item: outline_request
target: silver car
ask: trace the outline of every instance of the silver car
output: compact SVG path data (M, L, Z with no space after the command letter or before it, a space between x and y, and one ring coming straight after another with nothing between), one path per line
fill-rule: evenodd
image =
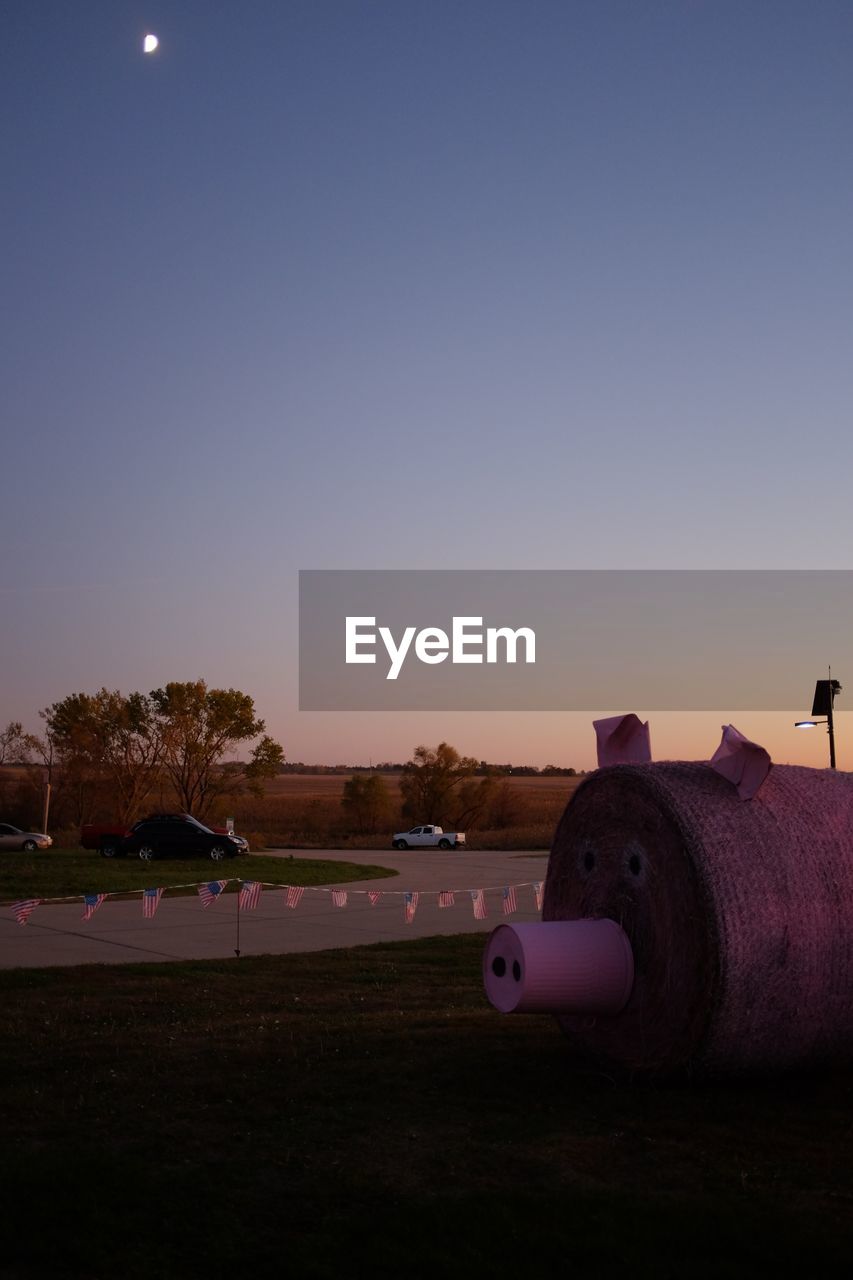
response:
M50 848L52 844L52 838L48 835L41 833L25 832L10 824L0 822L0 850L15 850L32 851Z

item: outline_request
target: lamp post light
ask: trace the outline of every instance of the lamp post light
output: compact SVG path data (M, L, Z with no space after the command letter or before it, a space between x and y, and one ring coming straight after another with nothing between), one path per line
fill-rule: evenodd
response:
M835 696L841 691L842 687L838 680L833 680L831 676L831 668L828 668L829 679L817 680L811 716L826 716L826 719L816 720L812 719L795 722L795 727L803 729L810 729L815 727L819 724L826 724L829 738L830 758L830 768L836 769L836 761L833 710Z

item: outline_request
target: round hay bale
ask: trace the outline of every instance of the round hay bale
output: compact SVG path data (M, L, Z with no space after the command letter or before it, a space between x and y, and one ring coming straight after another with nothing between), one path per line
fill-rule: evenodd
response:
M853 774L775 765L753 800L741 801L735 788L703 763L668 762L602 768L579 787L560 820L552 847L544 894L543 921L609 917L621 925L633 946L636 977L625 1011L615 1017L559 1015L561 1025L580 1051L628 1070L666 1074L685 1067L705 1072L764 1071L808 1063L853 1060Z

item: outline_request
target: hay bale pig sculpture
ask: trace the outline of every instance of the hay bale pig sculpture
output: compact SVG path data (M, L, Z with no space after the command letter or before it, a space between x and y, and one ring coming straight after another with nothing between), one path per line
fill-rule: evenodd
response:
M853 774L770 763L767 753L729 726L711 763L651 762L647 726L632 716L597 722L600 768L576 790L556 829L545 885L542 924L501 925L490 936L484 957L484 979L489 1000L502 1012L552 1012L581 1053L629 1072L669 1075L684 1069L704 1073L764 1071L853 1059Z

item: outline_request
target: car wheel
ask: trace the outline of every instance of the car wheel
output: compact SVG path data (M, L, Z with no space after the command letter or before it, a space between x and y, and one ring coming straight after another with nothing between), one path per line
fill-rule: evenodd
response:
M117 843L113 840L103 842L100 849L100 851L103 857L108 858L114 858L118 856L119 850Z
M397 849L404 850L408 849L408 842L402 839L397 842Z
M208 849L208 857L214 861L222 861L228 856L228 852L224 846L217 844Z
M33 840L27 840L23 842L22 847L23 851L30 852L35 852L38 847L37 843Z
M150 845L142 845L137 852L138 858L145 861L150 861L154 859L154 850Z
M451 845L449 840L443 839L439 841L438 847L445 850L450 849Z

